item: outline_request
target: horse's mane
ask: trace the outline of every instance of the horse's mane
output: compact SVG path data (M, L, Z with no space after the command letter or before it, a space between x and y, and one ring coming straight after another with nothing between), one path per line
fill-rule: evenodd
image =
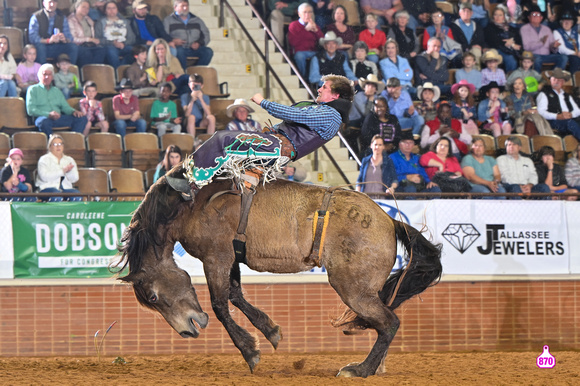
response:
M160 246L165 244L167 231L163 227L177 216L181 206L177 204L184 201L179 192L175 191L167 182L165 178L160 178L149 190L133 215L130 225L124 231L118 250L122 254L120 260L112 267L116 273L123 271L128 266L131 273L140 271L142 266L142 257L148 248L152 245ZM165 175L182 179L185 169L179 164Z

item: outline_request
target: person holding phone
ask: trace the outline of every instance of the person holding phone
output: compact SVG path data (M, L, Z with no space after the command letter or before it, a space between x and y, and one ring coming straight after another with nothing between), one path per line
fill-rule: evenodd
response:
M189 78L189 82L188 84L191 90L191 94L185 94L181 96L182 105L185 112L185 116L187 123L187 132L195 137L196 135L196 128L206 129L208 134L213 134L215 131L216 117L211 113L210 104L210 100L209 96L203 93L203 77L198 74L192 74Z

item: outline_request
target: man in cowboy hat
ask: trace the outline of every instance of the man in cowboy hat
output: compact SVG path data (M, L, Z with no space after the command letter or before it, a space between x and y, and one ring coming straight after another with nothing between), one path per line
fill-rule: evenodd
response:
M329 30L324 37L319 39L319 43L325 50L317 53L312 59L310 63L309 82L313 84L320 84L322 76L331 74L344 76L353 81L357 80L348 63L348 59L338 48L342 43L342 38L336 36L335 32Z
M555 40L551 29L542 23L543 17L542 13L538 5L532 4L529 8L529 14L528 18L529 22L521 27L520 32L522 39L522 43L524 50L531 51L535 57L534 68L540 73L543 63L550 62L556 63L556 67L562 68L566 68L568 57L557 53L560 43Z
M416 143L413 135L411 131L407 130L402 132L401 136L398 142L398 151L389 155L395 166L399 184L395 191L409 193L421 192L430 193L440 193L441 189L433 182L429 178L424 168L419 164L419 155L413 153L412 151Z
M373 107L374 102L377 96L383 92L385 85L382 81L378 80L377 76L373 74L369 74L366 79L361 78L357 81L363 92L357 92L354 97L353 104L349 117L349 126L357 127L360 128L365 117L369 114Z
M227 117L234 118L227 126L225 130L244 131L251 131L260 132L262 131L261 126L259 123L249 117L249 114L253 113L254 111L252 107L248 105L247 100L240 98L235 100L233 104L229 105L226 110Z
M113 126L116 133L123 137L125 136L127 127L136 127L136 132L145 132L147 128L147 123L142 117L139 108L139 101L137 97L133 95L133 86L130 80L127 80L120 85L120 93L112 98L112 107L115 119Z
M559 135L564 136L571 133L576 139L580 140L580 126L575 119L580 116L580 110L573 98L563 90L564 83L570 79L570 74L557 67L554 71L548 72L550 79L550 86L546 85L538 95L536 100L537 104L538 113L549 122L553 130L557 131Z
M558 54L567 55L570 66L570 72L573 73L580 70L580 55L579 46L580 48L579 36L577 28L574 28L576 23L576 16L567 10L560 16L560 27L554 31L554 39L560 44L558 47Z
M390 113L396 116L400 124L402 129L406 129L411 128L414 134L420 134L422 128L425 122L423 117L419 115L415 108L412 100L408 92L402 89L399 78L392 77L387 80L387 90L383 94L387 100Z

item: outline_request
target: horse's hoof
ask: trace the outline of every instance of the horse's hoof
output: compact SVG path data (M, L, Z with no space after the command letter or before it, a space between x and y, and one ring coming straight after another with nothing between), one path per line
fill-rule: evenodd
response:
M280 326L275 326L267 338L274 348L275 349L277 349L280 340L284 339L283 338L282 330Z
M335 376L340 377L361 377L358 370L359 370L359 363L351 363L339 370L338 374Z
M253 374L255 366L259 363L260 359L260 351L259 350L252 352L252 353L249 357L243 356L246 361L249 367L252 374Z

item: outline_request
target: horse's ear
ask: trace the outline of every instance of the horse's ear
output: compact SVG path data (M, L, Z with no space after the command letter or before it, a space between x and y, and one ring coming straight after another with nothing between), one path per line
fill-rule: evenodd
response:
M129 283L134 283L137 279L137 275L133 273L131 273L127 275L126 276L117 278L117 280L118 280Z
M182 193L182 197L186 200L191 200L192 198L192 194L191 187L188 181L184 179L167 176L165 176L166 179L168 184L175 190L181 193Z

